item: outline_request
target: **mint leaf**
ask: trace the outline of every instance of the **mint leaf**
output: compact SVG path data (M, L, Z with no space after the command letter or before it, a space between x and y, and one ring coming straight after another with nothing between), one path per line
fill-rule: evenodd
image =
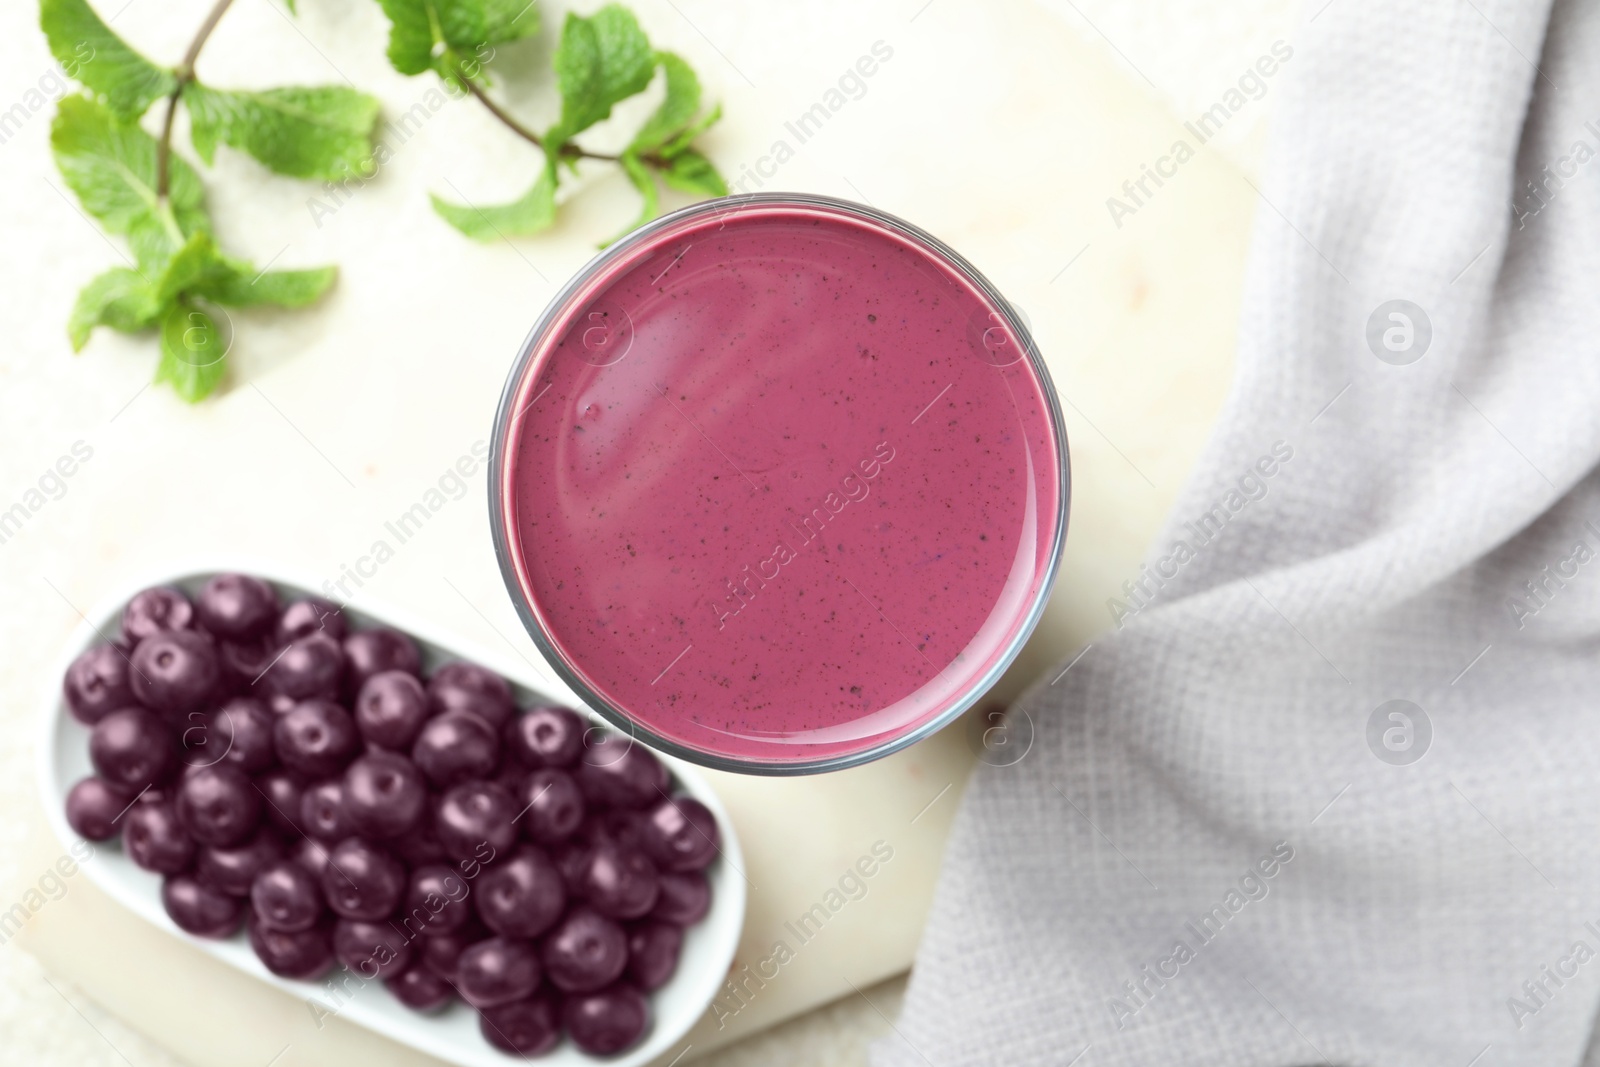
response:
M124 119L136 118L144 113L152 102L171 93L178 85L173 72L151 62L130 47L105 24L85 0L40 0L40 25L47 38L51 53L71 77L102 97L114 113Z
M75 352L82 350L95 326L105 325L124 332L133 332L151 326L161 313L161 305L148 282L135 271L121 267L108 270L95 278L81 290L68 321L68 335Z
M538 11L532 0L439 0L440 23L445 42L454 48L472 50L481 45L491 45L524 38L537 33L540 24Z
M193 234L166 262L160 276L155 283L157 301L164 306L192 287L219 264L219 256L211 235L203 230Z
M273 171L294 177L329 180L371 173L372 137L380 106L376 98L343 86L289 87L255 91L224 91L192 82L184 87L183 98L191 117L191 140L200 158L210 165L218 141L250 154Z
M127 235L142 268L159 266L185 244L191 234L210 228L203 204L203 189L193 169L175 154L169 156L169 197L163 203L156 193L156 141L135 123L119 121L106 106L81 95L62 99L52 124L51 143L58 168L86 211L100 221L109 232Z
M671 159L687 150L694 138L719 121L722 115L722 110L720 102L700 119L680 132L661 148L658 154L664 158Z
M539 28L539 14L532 0L378 0L392 24L387 54L392 66L401 74L414 75L431 70L453 78L461 52L476 54L480 48L533 35Z
M407 75L418 75L432 69L434 62L433 47L436 41L435 28L438 22L433 16L433 5L426 0L379 0L382 9L390 21L391 27L387 55L393 67L400 73Z
M225 369L225 351L223 339L213 319L203 311L186 302L181 301L172 305L165 315L161 327L161 354L154 381L170 383L179 397L190 403L197 403L211 393L221 380Z
M257 272L250 263L226 258L193 289L197 294L218 304L243 307L269 305L287 308L303 307L319 299L333 283L337 275L336 267L329 267L295 270Z
M464 234L478 241L491 241L501 237L529 235L546 229L553 224L555 216L554 197L558 181L553 156L547 156L546 165L533 186L518 200L507 204L490 206L456 205L432 195L432 205L440 216Z
M219 302L229 302L242 306L268 304L286 308L299 308L315 302L333 285L338 273L336 266L297 270L269 271L261 274L252 282L246 281L243 287L230 288L218 295Z
M659 196L655 181L648 168L632 151L623 154L620 161L626 175L631 183L639 192L642 198L641 214L624 230L599 246L603 248L656 217L659 209Z
M654 71L654 52L632 13L617 4L609 4L588 18L568 13L553 61L562 98L561 118L546 136L547 150L554 151L578 133L607 118L616 103L647 88Z
M646 152L661 147L673 136L685 128L699 110L701 97L701 88L698 78L687 62L673 53L659 52L656 58L663 71L665 84L665 96L660 106L636 134L629 147L629 151Z
M695 149L685 149L670 159L669 165L660 172L666 184L679 191L713 197L727 196L728 191L725 181L710 160Z

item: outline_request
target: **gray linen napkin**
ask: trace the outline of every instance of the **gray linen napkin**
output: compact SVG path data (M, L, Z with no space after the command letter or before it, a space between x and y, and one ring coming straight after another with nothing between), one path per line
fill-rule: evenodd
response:
M980 767L963 801L901 1019L874 1051L877 1067L972 1064L1213 1065L1369 1064L1452 1067L1584 1063L1600 998L1600 476L1600 52L1600 4L1476 0L1331 0L1314 0L1296 34L1255 225L1236 383L1218 431L1149 559L1122 626L1043 678L1013 710L1013 738L1033 728L1032 750L1015 765Z

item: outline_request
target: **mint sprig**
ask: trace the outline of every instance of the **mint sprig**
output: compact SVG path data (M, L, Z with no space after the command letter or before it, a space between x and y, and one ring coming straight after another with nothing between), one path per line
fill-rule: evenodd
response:
M158 330L161 352L154 381L169 383L183 400L196 403L214 391L224 376L227 345L213 313L216 306L303 306L319 298L335 280L335 268L259 272L247 261L224 254L215 244L201 180L195 169L172 148L173 121L180 104L189 111L192 147L209 166L220 143L244 152L276 173L304 179L335 180L371 174L378 101L345 86L284 87L255 91L222 90L200 82L193 69L203 47L232 0L217 0L177 66L165 67L145 57L115 34L85 0L40 0L40 22L51 50L87 92L61 99L52 125L51 142L58 169L86 212L108 232L127 238L133 262L101 273L81 291L68 320L68 337L75 351L81 351L97 325L129 333ZM164 98L159 139L145 130L139 119Z
M659 183L692 195L726 196L726 183L708 158L691 143L721 117L718 106L701 115L701 86L693 70L679 55L655 50L629 10L610 3L589 16L567 14L553 60L561 103L559 120L541 135L521 122L490 96L483 64L496 55L495 45L530 35L538 29L533 7L521 0L378 0L392 24L387 55L396 70L407 76L433 72L451 87L470 93L512 132L542 150L545 160L529 189L514 202L494 205L456 204L435 195L431 202L439 215L467 236L484 241L538 233L554 224L562 169L575 174L582 159L617 164L641 195L642 212L629 229L655 217L659 209ZM617 104L646 90L660 70L665 92L662 102L620 154L597 152L580 145L574 138L608 118Z

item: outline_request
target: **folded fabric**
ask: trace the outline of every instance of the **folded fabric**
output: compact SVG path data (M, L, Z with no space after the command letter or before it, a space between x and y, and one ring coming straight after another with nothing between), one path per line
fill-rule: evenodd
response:
M1455 0L1315 0L1295 34L1255 224L1235 386L1216 435L1127 597L1112 605L1121 626L1042 678L1013 710L1016 730L1035 733L1028 756L1011 766L980 767L963 801L901 1019L873 1053L878 1067L921 1065L1472 1065L1600 1063L1589 1049L1600 993L1600 477L1600 4Z

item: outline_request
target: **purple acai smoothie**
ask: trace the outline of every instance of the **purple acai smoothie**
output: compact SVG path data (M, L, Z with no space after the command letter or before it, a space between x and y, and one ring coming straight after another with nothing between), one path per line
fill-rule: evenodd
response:
M1052 579L1065 521L1063 440L1042 373L1024 351L1008 311L938 250L868 214L817 203L778 203L710 210L654 231L593 272L536 338L503 410L498 516L515 584L565 675L599 702L691 758L779 769L879 750L971 700L1017 650Z

